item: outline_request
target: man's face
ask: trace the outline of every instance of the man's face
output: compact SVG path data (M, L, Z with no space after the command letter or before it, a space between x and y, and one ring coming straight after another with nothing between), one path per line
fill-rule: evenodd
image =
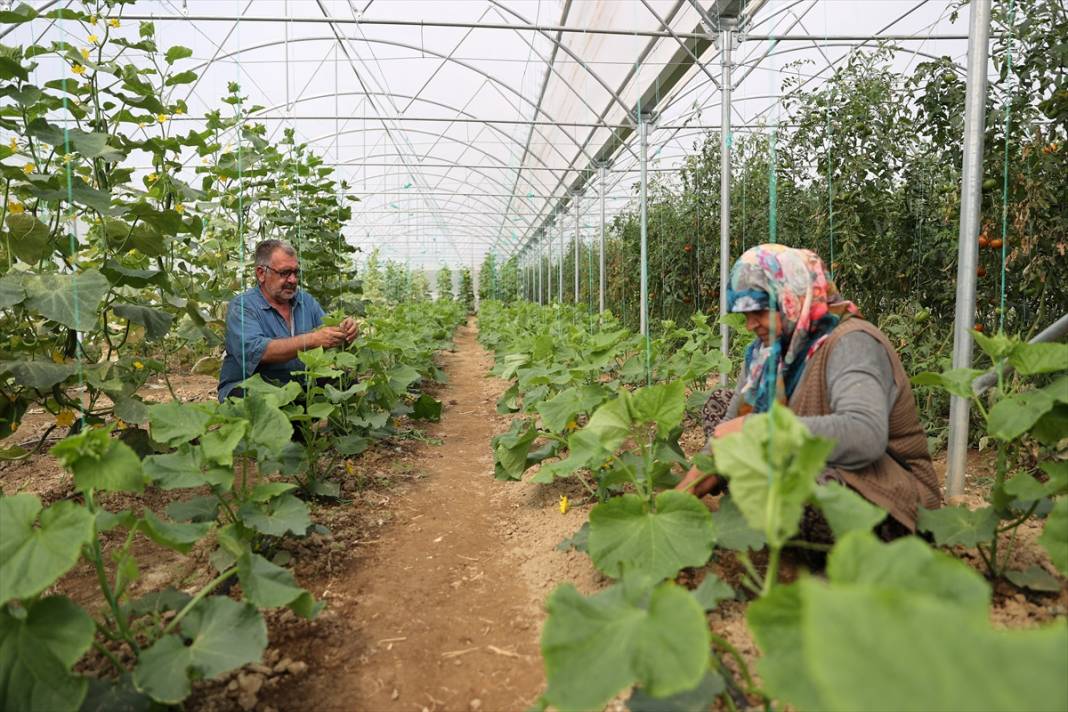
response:
M276 249L270 259L269 267L257 267L257 278L261 287L268 296L277 301L289 301L294 297L299 283L299 263L295 256L286 254L282 249Z

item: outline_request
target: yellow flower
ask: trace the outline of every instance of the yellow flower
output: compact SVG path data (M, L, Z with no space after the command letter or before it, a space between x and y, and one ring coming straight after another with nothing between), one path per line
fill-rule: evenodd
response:
M65 164L69 164L74 158L74 154L69 153L65 153L62 158L63 158L64 165Z
M150 173L146 178L147 183L151 184L157 181L159 177L157 173Z
M174 114L177 115L185 115L186 111L182 108L180 107L176 109L175 110Z
M53 350L50 355L53 362L58 364L62 364L65 360L63 353L58 350Z
M559 504L560 514L566 514L570 507L568 497L567 499L567 495L561 496Z
M18 149L18 143L16 138L12 138L9 143L9 148L13 151L17 151Z
M347 474L351 476L355 475L355 468L350 460L346 460L344 464L344 468Z
M87 39L87 40L90 44L95 45L99 42L99 37L95 34L90 34Z
M7 207L8 213L14 215L22 214L24 211L24 206L20 203L16 201L9 201Z
M86 72L85 67L80 64L75 63L72 67L72 71L78 75L82 75Z
M88 61L90 57L90 50L86 48L84 48L80 50L80 52L83 59L83 60Z
M574 419L570 419L566 426L566 430L571 433L577 429L577 423Z
M185 212L185 208L184 204L180 203L177 203L174 208L177 213L181 214Z
M121 419L117 418L116 423L115 430L123 430L127 429L128 425Z
M20 424L19 422L12 422L10 426L10 428L11 432L15 432L18 428Z
M169 120L169 116L168 116L164 114L157 114L156 118L160 124L162 124Z
M113 28L118 28L121 26L120 19L113 18L108 20L108 25Z
M138 127L141 128L145 128L146 125L145 122L138 122Z
M89 24L94 26L96 25L98 20L97 16L94 14L90 16L89 21L88 19Z
M23 167L23 172L28 175L33 173L35 170L34 164L30 163L26 163Z
M56 426L66 428L72 427L76 419L76 415L74 411L69 409L62 409L57 415L55 421Z
M133 363L133 367L137 370L141 370L144 369L144 363L139 360L135 360Z

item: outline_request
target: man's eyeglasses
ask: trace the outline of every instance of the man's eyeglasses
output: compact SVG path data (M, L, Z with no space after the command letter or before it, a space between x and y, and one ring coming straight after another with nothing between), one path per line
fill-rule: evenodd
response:
M294 277L299 280L301 275L301 271L299 268L295 269L278 270L266 265L261 265L264 269L269 270L275 273L284 280L288 280L290 277Z

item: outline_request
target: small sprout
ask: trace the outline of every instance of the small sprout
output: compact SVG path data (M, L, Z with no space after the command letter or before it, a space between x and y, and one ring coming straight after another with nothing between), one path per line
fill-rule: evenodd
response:
M113 18L108 20L108 25L113 28L120 28L121 24L119 19Z
M26 163L23 167L23 171L26 175L30 175L35 171L35 167L33 163Z
M570 507L568 497L564 495L560 497L559 508L561 514L566 514Z
M8 201L7 210L9 214L16 215L24 213L24 206L17 201Z
M133 363L133 367L137 370L141 370L145 367L143 363L139 360L135 360Z
M87 39L90 44L95 45L99 43L99 37L95 34L90 34Z
M85 67L80 64L75 63L72 67L72 71L77 75L82 75L86 72Z
M56 416L55 423L57 427L70 428L76 420L76 415L74 411L70 409L62 409Z

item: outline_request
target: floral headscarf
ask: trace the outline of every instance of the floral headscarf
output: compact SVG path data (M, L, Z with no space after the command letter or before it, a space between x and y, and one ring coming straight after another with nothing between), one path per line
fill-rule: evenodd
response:
M733 266L727 296L728 312L745 312L775 309L774 319L782 324L781 336L769 346L757 337L745 351L745 381L741 390L743 401L740 412L767 412L774 397L781 402L788 401L800 379L808 360L825 341L830 332L844 319L859 313L855 304L842 298L834 284L828 277L823 263L817 254L809 250L792 248L777 244L765 244L748 249ZM767 369L770 361L774 370Z

